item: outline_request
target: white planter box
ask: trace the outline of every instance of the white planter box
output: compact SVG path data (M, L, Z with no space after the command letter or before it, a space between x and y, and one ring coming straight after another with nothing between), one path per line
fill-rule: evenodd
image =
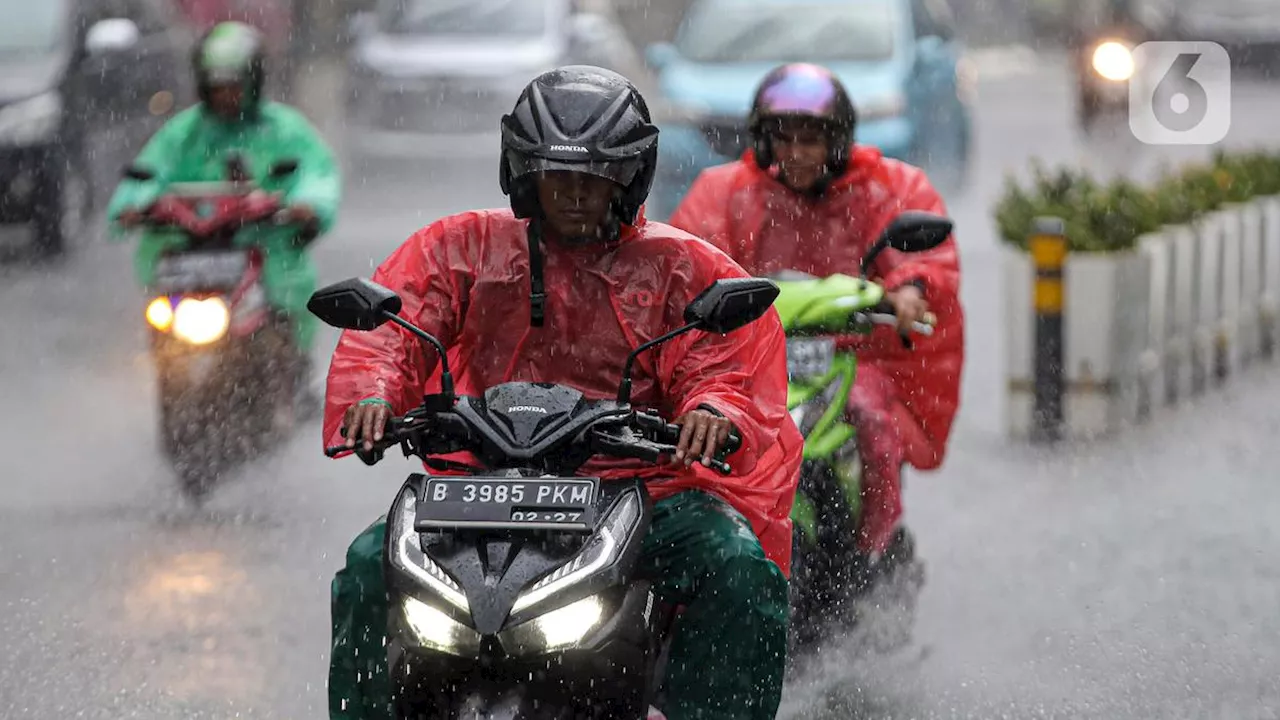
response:
M1197 236L1195 269L1196 277L1196 305L1194 311L1194 328L1192 340L1192 393L1197 394L1206 390L1219 365L1220 323L1222 308L1221 279L1222 275L1223 219L1221 213L1211 213L1198 220L1194 225Z
M1064 405L1066 438L1085 439L1107 434L1155 414L1163 406L1183 402L1259 358L1280 358L1280 195L1225 207L1185 226L1169 226L1138 240L1135 251L1115 254L1083 253L1068 256L1065 272L1064 360L1068 386ZM1029 256L1005 247L1004 262L1009 391L1006 410L1012 437L1028 438L1032 425L1035 316L1033 306L1034 271Z
M1214 338L1217 364L1216 371L1220 377L1229 377L1238 373L1242 365L1241 339L1243 334L1242 321L1243 300L1242 291L1242 205L1231 204L1213 213L1212 221L1217 223L1221 247L1219 284L1220 302L1216 333Z
M1239 215L1241 226L1241 303L1239 321L1239 353L1242 364L1246 366L1258 360L1261 354L1261 316L1263 275L1262 254L1262 205L1256 201L1241 206Z
M1260 322L1259 343L1262 353L1269 358L1275 358L1277 345L1280 340L1280 195L1260 199L1257 203L1260 207L1262 216L1261 250L1262 256L1262 282L1260 306Z
M1087 439L1114 432L1138 419L1140 359L1147 344L1148 329L1149 259L1138 251L1110 254L1079 253L1069 256L1065 270L1064 357L1068 388L1064 399L1065 437ZM1005 248L1006 325L1010 333L1007 345L1009 386L1007 413L1010 435L1021 438L1028 437L1032 423L1035 316L1032 307L1034 272L1029 257L1011 248Z
M1172 272L1167 316L1169 327L1166 343L1165 370L1165 403L1170 404L1186 400L1192 394L1193 380L1193 343L1197 324L1196 303L1198 287L1196 270L1197 252L1197 235L1190 226L1166 226L1162 232L1170 246L1172 255Z
M1138 386L1137 415L1139 419L1146 419L1167 402L1168 341L1171 333L1172 322L1171 317L1174 280L1173 246L1167 235L1157 233L1140 238L1137 243L1138 250L1147 261L1149 269L1148 296L1146 301L1148 309L1148 323L1145 335L1145 343L1138 359L1139 382Z

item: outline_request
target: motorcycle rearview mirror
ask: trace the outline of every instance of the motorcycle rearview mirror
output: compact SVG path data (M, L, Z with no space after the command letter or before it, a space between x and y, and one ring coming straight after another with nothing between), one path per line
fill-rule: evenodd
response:
M432 335L399 316L404 301L395 292L371 280L363 278L352 278L318 289L307 303L307 310L327 324L338 328L363 331L374 330L389 321L399 325L429 344L438 352L441 364L441 393L451 400L454 394L454 382L449 368L446 350L440 341Z
M687 324L637 347L626 359L617 398L619 404L629 404L632 385L632 372L635 359L643 352L655 346L695 329L724 334L740 328L760 318L770 308L780 292L780 288L767 278L732 278L718 280L699 294L685 309L684 318Z
M780 288L767 278L735 278L718 280L697 296L686 308L684 315L685 321L709 332L727 333L740 328L758 319L770 308L780 292Z
M908 253L926 251L941 245L950 235L954 226L953 221L943 216L928 212L908 210L895 217L868 251L861 262L860 272L865 278L880 253L889 248Z
M136 165L129 165L124 169L123 176L128 179L144 182L149 181L155 178L155 173L151 171Z
M286 159L278 162L273 165L270 170L270 177L273 179L282 179L296 172L299 166L299 161L295 159Z

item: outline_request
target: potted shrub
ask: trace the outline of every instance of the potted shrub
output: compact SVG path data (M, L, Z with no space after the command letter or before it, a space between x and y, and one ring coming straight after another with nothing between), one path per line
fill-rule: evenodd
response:
M1031 297L1034 273L1025 245L1038 216L1061 217L1067 229L1069 253L1064 273L1067 286L1064 331L1069 436L1088 437L1116 430L1152 408L1181 398L1229 372L1256 353L1275 346L1280 295L1280 156L1262 152L1227 154L1218 152L1210 162L1164 172L1156 182L1144 187L1124 178L1102 182L1077 169L1049 169L1034 161L1029 183L1022 185L1010 178L995 211L997 227L1009 249L1005 261L1010 430L1019 437L1030 429L1034 325Z

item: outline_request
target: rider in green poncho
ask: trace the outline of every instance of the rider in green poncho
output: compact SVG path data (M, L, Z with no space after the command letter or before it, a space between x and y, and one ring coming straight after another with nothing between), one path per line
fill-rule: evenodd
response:
M117 239L125 237L124 230L138 226L146 208L162 195L168 183L219 181L227 179L228 159L238 154L249 173L266 192L280 192L291 217L290 225L248 227L236 239L237 244L261 246L265 255L264 282L270 304L291 316L300 355L306 356L317 328L315 318L305 311L305 303L315 288L315 269L305 250L309 239L332 228L342 192L339 172L331 151L299 110L261 98L264 74L264 43L258 31L247 25L229 22L217 25L206 34L195 49L193 62L201 102L175 116L153 137L133 164L154 176L149 180L124 179L106 211ZM135 272L142 285L150 284L158 261L165 252L184 245L185 238L179 233L148 229L140 240L135 259ZM267 177L271 167L284 160L297 160L297 172L278 180Z

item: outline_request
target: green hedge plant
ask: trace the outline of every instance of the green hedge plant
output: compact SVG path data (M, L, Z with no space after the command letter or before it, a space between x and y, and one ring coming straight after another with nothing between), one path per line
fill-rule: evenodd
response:
M1070 250L1077 252L1120 252L1132 249L1138 238L1165 225L1185 224L1228 203L1244 202L1257 197L1280 194L1280 154L1264 152L1228 153L1217 151L1210 162L1164 171L1156 182L1143 187L1123 177L1102 183L1084 171L1070 168L1047 169L1039 160L1033 161L1030 183L1026 187L1007 177L1004 193L994 209L998 231L1004 241L1024 250L1036 216L1054 216L1065 220Z

